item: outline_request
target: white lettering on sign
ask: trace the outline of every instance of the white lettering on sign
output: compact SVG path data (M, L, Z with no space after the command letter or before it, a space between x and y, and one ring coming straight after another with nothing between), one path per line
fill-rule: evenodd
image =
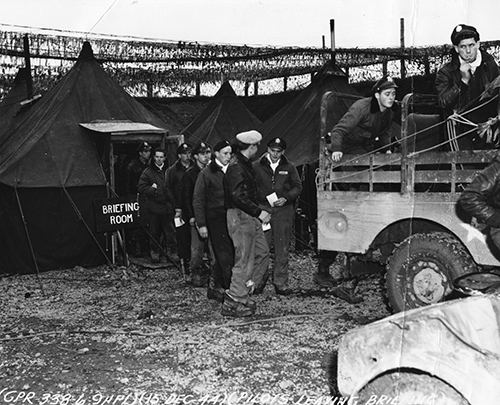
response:
M102 206L102 210L103 214L115 214L124 212L139 211L139 204L137 201L135 202L120 203L114 204L104 205Z
M133 223L133 215L131 214L125 214L123 215L116 215L110 216L110 224L116 225L117 224Z

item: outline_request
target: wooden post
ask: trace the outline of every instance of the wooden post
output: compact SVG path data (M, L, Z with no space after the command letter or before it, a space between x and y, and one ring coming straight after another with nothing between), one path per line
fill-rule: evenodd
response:
M331 47L331 59L334 64L335 64L336 59L336 55L335 36L335 21L334 19L330 19L330 27Z
M287 90L287 86L288 78L289 77L285 76L283 78L283 92L286 92Z
M29 99L33 98L33 84L31 71L30 54L29 42L29 38L27 34L26 33L23 37L23 47L25 63L25 67L27 71L27 99Z
M245 81L244 89L244 93L245 97L248 97L249 87L249 82L247 81Z
M196 96L200 96L201 94L201 89L200 82L197 80L195 83L195 94Z
M388 70L388 61L386 60L385 59L382 63L382 72L383 76L387 76Z
M430 75L430 66L429 57L427 53L424 56L424 74L426 75Z
M146 84L147 88L147 96L148 98L152 98L153 96L153 84L151 82L147 82Z
M402 52L401 61L401 79L404 79L406 76L405 62L404 53L405 48L404 31L404 18L400 18L400 36L401 54Z
M325 37L326 36L322 35L322 49L326 49L326 46Z
M254 95L258 95L258 81L256 81L258 80L254 81Z

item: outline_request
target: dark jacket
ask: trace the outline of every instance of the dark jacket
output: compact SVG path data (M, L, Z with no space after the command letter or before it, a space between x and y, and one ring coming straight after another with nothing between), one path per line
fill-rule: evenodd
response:
M184 174L182 178L181 187L181 201L182 215L185 221L188 221L195 216L193 208L193 196L196 180L201 170L196 163L187 170Z
M207 226L207 216L216 216L225 213L226 210L224 204L224 187L223 182L224 174L220 166L213 159L208 166L201 171L197 178L193 196L193 208L197 225L200 227Z
M454 51L452 53L452 60L439 69L436 75L435 84L438 96L440 106L445 109L446 115L450 115L454 109L461 110L472 101L477 99L485 89L490 82L499 74L499 68L492 56L481 49L482 62L476 69L471 79L468 84L462 83L460 71L460 62L458 54Z
M225 205L227 209L234 208L238 208L250 215L254 217L258 217L262 211L258 204L257 184L253 167L251 161L244 156L240 152L236 152L234 161L229 165L223 180L225 196Z
M290 163L283 154L274 173L271 167L269 159L265 155L253 164L256 175L258 187L258 200L260 204L269 205L266 196L275 192L279 198L283 196L287 200L286 205L293 204L302 190L302 184L299 176L297 170L294 165Z
M181 189L182 183L182 178L184 174L188 168L184 167L179 158L174 164L167 169L166 178L167 185L172 192L174 200L174 209L181 209L182 201L182 193Z
M381 112L376 97L368 97L355 101L349 109L331 131L331 143L329 147L329 151L340 151L346 154L354 154L367 153L391 143L391 129L393 117L393 109L387 109Z
M472 216L476 217L479 221L494 227L500 228L500 155L493 160L491 164L475 176L473 180L462 193L458 202L465 212Z
M173 196L166 184L165 177L166 165L164 165L163 169L159 169L153 162L152 164L143 171L139 179L138 186L138 190L141 195L145 196L146 200L146 208L151 212L157 214L163 214L172 210L173 206ZM151 187L156 182L157 188Z
M138 182L141 175L144 170L148 167L148 163L143 163L138 156L128 163L126 168L124 190L125 194L137 194L138 190Z

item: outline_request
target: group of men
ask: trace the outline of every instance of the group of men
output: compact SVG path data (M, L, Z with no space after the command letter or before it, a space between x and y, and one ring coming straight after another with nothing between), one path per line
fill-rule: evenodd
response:
M208 283L208 297L223 301L222 314L236 316L250 316L256 311L256 304L250 296L262 292L269 274L269 246L273 245L275 254L272 280L277 294L286 295L291 292L288 285L288 253L294 215L294 204L302 188L296 168L283 155L287 143L282 139L276 138L269 142L266 154L253 163L262 135L254 130L239 133L231 144L223 140L212 147L202 142L193 148L183 143L177 151L178 159L170 168L165 168L165 151L155 149L150 167L146 167L148 145L144 142L139 151L138 161L130 165L130 185L138 177L138 191L149 215L149 230L151 234L151 261L159 260L159 239L164 234L168 256L175 258L177 251L195 286L205 285L207 276L202 259L206 253L208 240L213 263ZM391 153L394 136L391 132L396 102L396 83L384 75L373 87L371 96L356 101L331 131L331 143L327 146L333 162L340 162L345 154L362 154L374 152ZM453 51L451 60L437 72L435 83L439 102L446 116L465 109L478 100L488 86L499 75L499 69L492 56L480 49L479 34L473 26L461 24L453 29L451 36ZM334 287L340 280L330 275L330 268L337 256L335 252L319 252L319 270L313 280L322 287ZM361 301L354 294L355 283L338 295L352 303ZM483 218L487 216L496 224L498 215L494 209L482 209ZM471 147L475 146L476 139L472 138ZM495 169L495 176L499 177L500 170Z
M177 148L177 161L168 168L165 162L166 155L163 149L151 150L151 146L145 142L138 147L138 158L127 165L127 184L131 185L136 182L142 214L148 225L146 229L149 234L149 255L153 263L159 262L163 245L167 258L182 263L187 281L197 287L207 286L207 297L222 302L222 314L233 316L250 316L256 311L256 304L249 296L262 292L271 274L276 295L288 295L292 292L288 282L288 258L295 211L295 203L303 187L296 168L284 155L286 141L280 138L274 138L267 144L267 151L259 160L253 161L262 138L258 131L252 130L237 134L232 144L224 139L213 146L201 142L192 147L185 142ZM138 240L145 237L140 229L130 232L130 245L139 247ZM272 273L269 269L270 247L274 247L274 261ZM148 154L153 154L148 165ZM207 257L211 265L206 265Z

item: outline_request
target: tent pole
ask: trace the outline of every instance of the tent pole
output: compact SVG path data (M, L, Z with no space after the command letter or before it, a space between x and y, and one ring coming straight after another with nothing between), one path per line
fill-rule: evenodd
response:
M108 158L109 162L109 171L110 187L113 193L115 191L115 187L114 166L114 147L113 143L110 138L109 154ZM111 256L112 264L116 263L115 253L116 245L116 236L115 232L111 232ZM108 194L108 199L110 196Z
M112 263L115 264L116 260L117 246L119 245L121 247L123 254L125 266L129 266L129 261L128 256L126 251L125 238L125 231L122 236L119 229L111 234L112 254ZM115 189L115 178L114 165L115 161L114 150L114 145L110 137L109 159L110 165L109 173L110 181L110 190L108 190L108 198L110 198L110 194L117 196Z
M68 190L63 186L62 185L63 190L65 193L75 212L86 228L94 241L105 258L109 266L110 265L112 264L111 261L107 255L105 251L99 243L97 239L92 231L84 219L81 213L78 208L69 194Z
M14 189L18 206L20 212L29 246L30 251L35 267L37 280L40 286L43 296L45 296L44 288L40 278L39 269L36 258L31 239L29 233L26 220L24 214L16 186L14 186Z

